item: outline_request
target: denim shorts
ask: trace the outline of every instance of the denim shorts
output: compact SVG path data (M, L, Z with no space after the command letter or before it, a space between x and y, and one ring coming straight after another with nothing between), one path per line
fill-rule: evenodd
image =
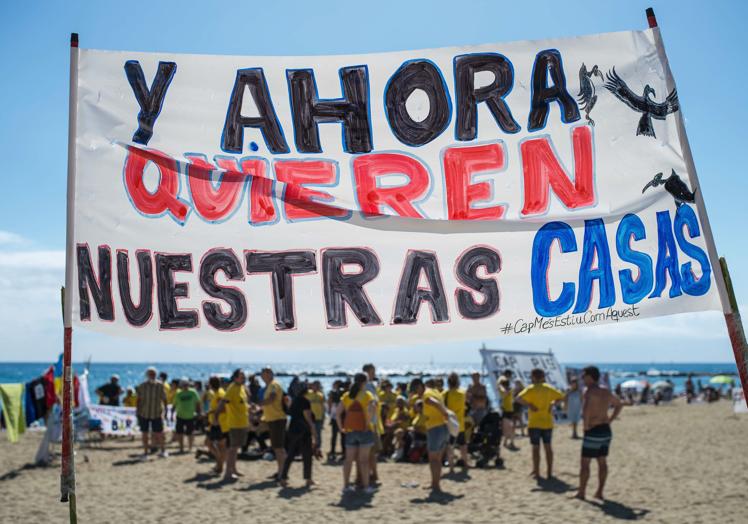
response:
M447 424L444 424L439 426L432 428L427 431L427 443L428 451L433 453L442 451L446 448L449 438L449 432Z
M373 446L375 440L373 431L352 431L345 434L345 444L346 448L361 448Z

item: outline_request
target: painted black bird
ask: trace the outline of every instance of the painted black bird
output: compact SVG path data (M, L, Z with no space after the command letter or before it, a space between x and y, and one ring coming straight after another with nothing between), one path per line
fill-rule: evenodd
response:
M695 203L696 189L692 192L684 181L678 175L673 169L671 175L663 180L663 173L659 172L654 176L653 180L646 184L642 190L642 194L650 187L657 187L661 185L665 185L665 189L674 199L677 208L686 203Z
M604 87L610 91L619 99L635 111L643 113L637 128L637 135L656 137L651 118L665 120L667 115L679 110L679 103L676 90L672 90L663 103L659 103L650 98L650 94L656 96L655 90L647 84L641 96L634 93L620 77L614 69L607 73Z
M592 76L597 76L604 80L602 73L595 64L589 72L583 62L579 72L580 91L577 96L578 100L582 107L582 109L585 113L585 118L590 125L594 126L594 122L590 117L590 113L597 101L597 97L594 84L592 80Z

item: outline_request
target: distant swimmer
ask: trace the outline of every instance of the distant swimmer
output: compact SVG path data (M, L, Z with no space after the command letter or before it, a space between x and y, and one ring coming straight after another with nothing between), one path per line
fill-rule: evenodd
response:
M583 418L584 436L582 446L582 452L580 474L580 483L576 498L585 499L586 489L590 474L590 462L593 457L598 462L599 485L594 497L603 501L603 491L608 472L607 457L612 437L610 425L618 416L623 406L619 398L606 389L599 386L600 370L594 366L584 368L583 377L586 388L583 397ZM612 406L613 412L609 413Z

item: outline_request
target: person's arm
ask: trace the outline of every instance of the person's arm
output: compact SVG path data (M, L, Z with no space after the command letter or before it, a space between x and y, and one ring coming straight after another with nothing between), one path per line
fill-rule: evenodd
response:
M277 394L275 386L267 388L260 405L264 406L269 405L276 399Z
M200 397L196 391L195 393L195 397L197 400L196 404L196 408L197 416L201 416L202 414L202 401Z
M439 410L446 419L448 416L448 411L444 404L436 399L432 397L428 397L425 401L425 402Z
M344 409L344 405L343 405L342 401L338 403L338 404L335 415L336 421L339 429L342 433L343 429L343 421L342 417Z
M613 412L608 420L608 424L612 423L616 419L620 413L622 409L623 405L620 399L616 396L612 394L609 394L609 402L613 407Z
M311 409L304 409L303 414L309 428L310 434L311 432L312 446L313 448L317 447L316 436L316 428L315 428L312 414Z
M588 401L589 391L586 390L582 397L582 418L583 430L585 431L589 429L590 425L589 421L590 417L588 406Z
M521 393L517 396L516 401L520 404L526 406L529 410L534 412L538 411L538 408L534 404L530 402L525 399L523 394Z

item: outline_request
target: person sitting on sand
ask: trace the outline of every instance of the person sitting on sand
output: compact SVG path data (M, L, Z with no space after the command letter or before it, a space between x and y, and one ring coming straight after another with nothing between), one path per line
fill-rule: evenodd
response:
M584 437L582 445L582 452L580 472L580 485L576 497L581 499L585 498L586 487L590 474L590 462L593 457L597 460L598 467L599 485L594 497L603 500L603 491L608 472L607 457L612 437L610 425L620 413L623 406L619 398L614 395L607 389L599 386L600 370L594 366L584 368L583 377L586 388L583 398L583 417ZM608 413L612 406L614 412Z
M317 449L317 431L311 403L308 397L308 386L306 381L300 380L288 389L291 400L289 411L290 418L287 433L287 452L280 476L280 484L285 488L288 484L288 472L297 453L301 453L303 464L303 473L307 489L315 484L312 477L313 450Z
M429 487L433 492L441 492L440 484L442 465L449 438L449 432L447 424L448 416L448 411L442 400L441 394L434 388L426 388L420 379L414 379L411 383L411 391L417 395L423 402L423 414L426 420L427 440L428 453L431 476L431 483Z
M523 390L518 396L518 401L528 407L528 432L532 448L532 457L533 467L531 475L535 478L540 478L539 470L540 456L540 443L542 439L545 454L547 467L547 478L552 479L553 455L551 440L554 423L552 411L554 405L565 397L563 393L545 382L545 372L539 368L534 368L531 372L532 384Z
M150 450L149 439L149 432L151 432L153 444L160 448L160 457L165 458L168 454L165 449L165 441L163 432L164 424L163 418L167 407L167 399L164 384L156 379L157 373L155 367L149 367L146 371L146 380L136 387L137 401L136 412L141 433L144 450L141 460L146 460Z
M231 375L231 383L228 387L224 396L219 402L215 412L220 416L225 410L229 437L229 445L226 455L225 473L223 479L226 483L236 481L242 475L237 470L236 465L238 450L247 441L249 421L249 406L247 389L244 385L245 381L245 373L240 369L236 369Z
M343 495L354 492L355 488L350 484L350 478L353 462L357 463L357 477L360 481L365 494L372 494L376 489L370 485L369 464L371 449L374 444L374 411L376 407L376 402L373 395L366 390L367 376L362 373L357 373L349 391L343 394L336 413L337 422L345 436L345 458L343 468Z
M188 439L188 452L192 451L194 440L195 421L197 416L201 414L201 403L200 398L196 390L191 387L188 379L185 377L179 381L179 388L174 397L174 409L176 416L176 432L180 453L184 453L184 436L187 435Z
M387 431L392 433L394 442L394 450L391 459L395 461L400 461L404 458L406 450L405 447L405 437L410 425L410 415L406 401L403 397L398 396L394 408L387 421Z

